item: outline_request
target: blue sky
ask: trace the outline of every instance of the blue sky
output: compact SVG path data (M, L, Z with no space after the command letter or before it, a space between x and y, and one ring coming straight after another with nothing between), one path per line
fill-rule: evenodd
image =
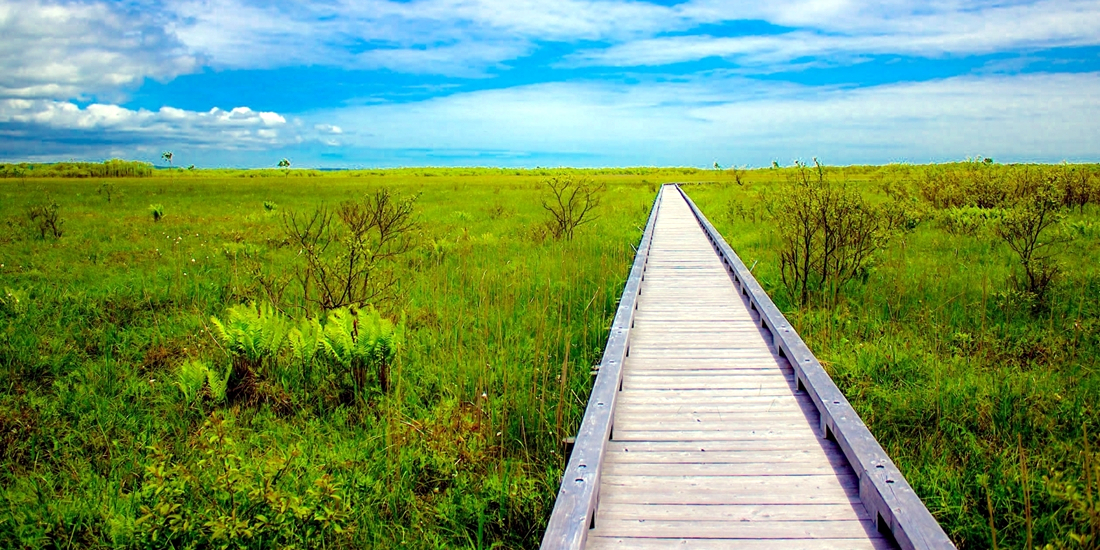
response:
M880 2L817 0L643 2L612 0L328 0L320 1L180 0L172 2L0 0L0 161L126 158L158 161L161 151L172 150L178 165L270 167L286 156L297 166L348 167L431 165L536 166L686 166L786 164L815 156L830 164L945 161L980 155L1003 161L1098 161L1100 151L1100 1L887 0Z

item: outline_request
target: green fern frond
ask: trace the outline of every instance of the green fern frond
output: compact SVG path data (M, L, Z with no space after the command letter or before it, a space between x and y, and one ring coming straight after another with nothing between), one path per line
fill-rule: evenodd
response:
M176 383L183 394L186 402L192 402L200 395L206 380L207 365L201 361L189 360L181 364L177 369L177 378Z

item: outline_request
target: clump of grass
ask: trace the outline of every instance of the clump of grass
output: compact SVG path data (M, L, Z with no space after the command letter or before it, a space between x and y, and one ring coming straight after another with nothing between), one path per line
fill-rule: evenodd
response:
M165 210L163 205L158 203L159 204L151 204L148 209L154 221L154 222L158 222L163 218L165 214Z

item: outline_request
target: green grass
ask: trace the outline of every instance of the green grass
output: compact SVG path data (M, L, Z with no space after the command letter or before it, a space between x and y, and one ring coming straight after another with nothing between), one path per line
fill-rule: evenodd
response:
M130 547L203 545L242 516L250 521L251 538L238 533L234 543L245 547L302 546L351 547L533 547L538 545L564 463L561 440L575 430L586 402L591 366L597 362L634 252L660 179L714 179L704 171L589 171L609 187L598 219L569 242L546 239L537 183L545 177L541 171L418 169L327 174L199 171L140 178L0 180L0 298L0 430L0 547ZM404 196L418 194L419 246L400 260L400 300L375 305L388 317L406 319L407 330L390 394L364 407L305 400L288 412L263 405L189 403L175 383L176 369L187 360L228 361L209 331L211 315L223 318L230 305L268 298L298 261L283 237L280 214L362 197L383 185ZM24 222L26 209L48 198L59 204L65 235L43 239ZM275 502L294 502L311 517L327 506L334 515L308 531L303 520L276 519ZM177 505L190 522L175 539L165 538L171 510L157 508L157 502ZM346 510L324 499L323 490L339 496ZM280 301L293 304L296 292L289 286ZM113 186L110 203L100 190L107 181ZM158 205L164 217L155 222L149 205ZM566 381L559 380L567 347ZM256 526L260 514L271 524Z
M1016 267L1010 250L988 227L971 235L949 233L946 213L930 209L914 231L894 237L863 284L849 285L836 308L794 308L780 280L776 243L763 210L768 195L777 191L786 176L782 171L762 170L749 173L743 186L728 184L689 186L685 188L754 273L795 327L959 548L990 548L993 544L986 499L990 495L999 548L1026 548L1026 514L1019 437L1028 472L1034 547L1096 547L1098 540L1080 545L1072 538L1096 528L1096 474L1085 476L1084 429L1090 434L1093 452L1100 432L1100 375L1097 371L1100 349L1100 240L1095 232L1081 235L1058 254L1066 273L1054 291L1049 310L1038 314L1019 302L1010 278ZM899 167L834 169L833 179L854 182L872 201L885 201L880 184L918 175L921 168ZM1066 224L1088 230L1100 221L1096 204L1070 215ZM1059 475L1076 486L1079 496L1068 496L1062 484L1043 481ZM1092 522L1082 507L1086 505L1085 485L1091 481Z
M213 545L224 530L242 547L537 547L564 463L561 439L575 431L630 262L659 182L694 180L716 182L686 188L763 283L961 549L992 546L986 498L990 498L1000 547L1023 548L1026 543L1024 483L1017 437L1026 456L1035 546L1073 547L1072 535L1089 532L1087 502L1096 503L1096 475L1086 477L1085 428L1095 452L1100 388L1096 359L1100 346L1100 222L1095 204L1068 219L1080 236L1059 255L1067 270L1046 312L1036 316L1011 290L1012 255L987 227L960 233L943 212L928 208L914 231L894 237L865 282L846 287L838 307L794 309L779 283L774 236L761 204L785 177L783 170L752 170L739 187L727 172L643 169L583 171L609 185L599 218L569 243L546 238L537 185L550 170L412 168L381 171L173 171L140 178L0 180L0 547L177 547ZM389 318L405 318L406 332L391 393L364 407L327 401L305 390L293 409L186 399L175 383L176 369L187 360L228 361L209 331L211 315L223 318L231 305L275 297L292 311L298 295L285 279L299 260L281 232L281 215L363 197L382 186L417 199L418 247L400 260L400 299L375 305ZM875 202L886 201L880 185L926 169L917 167L851 167L832 174L855 183ZM27 208L53 200L59 206L64 236L44 239L25 221ZM173 538L170 524L176 512L190 521ZM154 222L151 205L164 215Z

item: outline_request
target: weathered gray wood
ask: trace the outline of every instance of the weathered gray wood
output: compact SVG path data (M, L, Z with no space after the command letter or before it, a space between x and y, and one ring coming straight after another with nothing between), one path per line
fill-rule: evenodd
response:
M681 521L659 520L636 520L621 518L607 518L599 523L594 536L664 537L681 536L687 531L700 538L738 537L758 539L823 538L861 538L875 534L875 526L871 520L854 520L778 521L757 519L749 521L738 521L720 520L716 521L698 520Z
M816 374L806 370L799 348L784 345L787 325L774 322L768 302L754 298L751 286L739 280L732 262L688 197L672 187L663 187L656 200L620 303L585 417L543 543L543 548L581 548L591 536L591 547L695 547L697 542L718 545L700 547L853 548L889 548L892 542L875 532L875 521L884 521L874 508L865 507L861 498L873 484L867 476L857 477L849 466L852 449L826 439L837 419L818 414L824 399L833 397L806 383Z
M889 531L903 549L950 549L955 547L942 528L920 500L892 461L874 438L826 372L745 265L683 190L677 187L725 264L736 284L748 298L752 309L758 312L760 321L772 334L775 347L793 364L799 378L818 408L823 429L833 437L844 451L853 469L860 477L860 495L863 502L873 514L880 529Z
M807 517L816 517L822 520L841 521L845 520L854 521L871 519L862 506L854 507L847 504L787 505L665 505L621 504L621 505L598 512L598 518L658 520L665 521L689 521L693 520L712 521L720 520L743 521L778 521L803 520Z
M594 536L587 548L598 549L664 550L678 549L717 550L735 549L740 550L883 550L892 548L889 542L880 537L864 539L775 539L768 540L726 539L671 538L615 537Z
M597 501L600 484L599 470L611 431L615 401L621 381L622 367L629 344L629 335L647 257L651 244L662 197L669 187L663 185L655 199L614 319L596 380L564 474L552 514L542 540L542 549L584 548Z

